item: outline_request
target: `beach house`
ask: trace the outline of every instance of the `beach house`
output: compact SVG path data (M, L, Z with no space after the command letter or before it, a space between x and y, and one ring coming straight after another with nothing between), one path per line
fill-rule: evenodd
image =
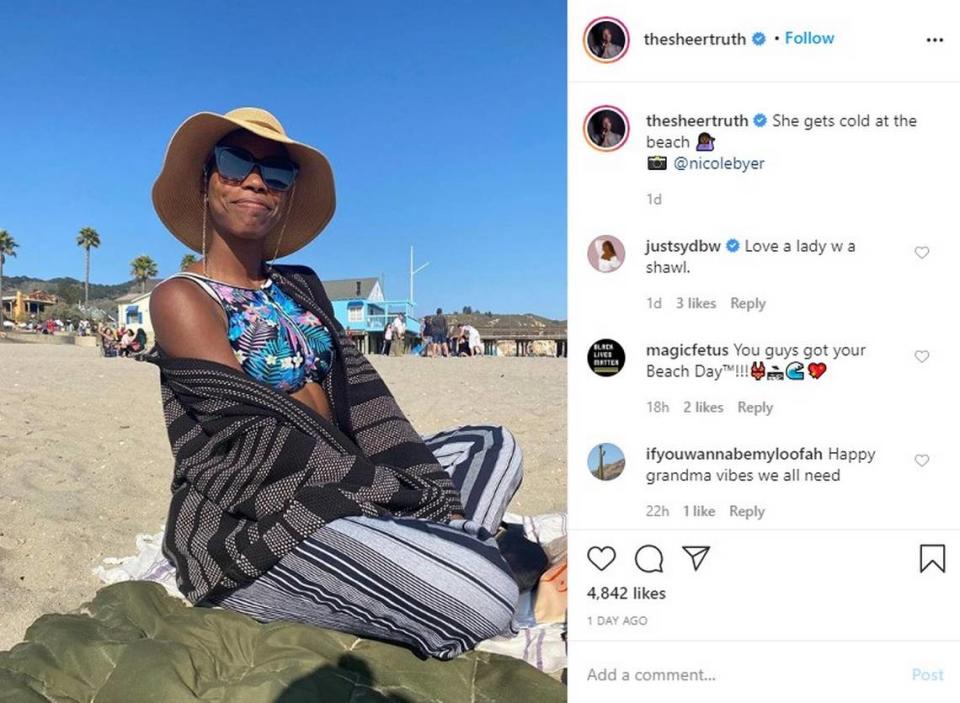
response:
M146 281L146 292L130 292L116 299L117 308L116 315L117 325L136 330L142 328L147 335L148 345L152 345L154 337L149 312L149 301L152 289L159 284L159 280Z
M381 347L385 326L399 313L405 314L407 334L416 336L419 332L419 321L413 317L413 302L403 299L386 300L380 281L374 277L322 281L324 287L333 305L335 317L347 331L360 351L364 353L377 353Z
M13 294L2 296L2 319L13 321L17 317L23 320L36 319L42 319L48 307L55 305L60 300L57 296L42 290L34 290L25 295L19 290Z

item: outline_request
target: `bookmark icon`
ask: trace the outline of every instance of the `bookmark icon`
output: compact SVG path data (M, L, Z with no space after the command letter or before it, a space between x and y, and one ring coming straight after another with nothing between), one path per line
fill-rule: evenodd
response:
M931 566L935 567L941 571L941 573L945 573L945 559L946 549L945 544L920 544L920 573L924 573Z

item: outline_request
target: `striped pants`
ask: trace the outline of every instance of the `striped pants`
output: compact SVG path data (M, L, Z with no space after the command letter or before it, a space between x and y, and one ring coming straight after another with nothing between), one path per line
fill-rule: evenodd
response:
M495 426L465 426L423 438L461 493L466 519L445 524L409 518L378 519L359 516L338 519L314 533L259 579L219 598L214 604L237 611L262 622L289 620L407 645L426 655L448 660L472 648L481 641L509 631L518 598L518 588L490 533L495 532L522 478L522 454L509 430Z

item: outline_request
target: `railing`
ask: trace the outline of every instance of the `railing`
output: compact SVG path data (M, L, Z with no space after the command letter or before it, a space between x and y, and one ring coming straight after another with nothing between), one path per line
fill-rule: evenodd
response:
M370 332L382 332L388 323L393 321L397 314L405 314L407 333L418 334L420 327L420 319L413 317L413 305L408 301L378 301L374 303L366 303L364 307L364 319L360 321L348 321L343 323L345 327L355 330L364 330ZM371 312L371 308L376 310L379 312Z
M564 340L568 337L566 329L553 329L541 330L537 328L527 327L522 328L477 328L481 338L486 339L515 340Z

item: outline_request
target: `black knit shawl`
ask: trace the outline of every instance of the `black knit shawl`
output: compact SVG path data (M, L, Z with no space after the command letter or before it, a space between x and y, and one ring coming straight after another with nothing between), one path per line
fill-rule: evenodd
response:
M404 416L381 378L345 334L314 271L302 266L270 266L270 279L304 308L316 314L333 334L336 361L324 384L335 418L330 422L299 401L228 366L203 360L170 358L156 345L145 358L159 367L164 416L176 465L163 550L176 566L178 588L194 603L258 578L311 533L335 519L351 515L397 515L442 521L464 511L452 482Z

